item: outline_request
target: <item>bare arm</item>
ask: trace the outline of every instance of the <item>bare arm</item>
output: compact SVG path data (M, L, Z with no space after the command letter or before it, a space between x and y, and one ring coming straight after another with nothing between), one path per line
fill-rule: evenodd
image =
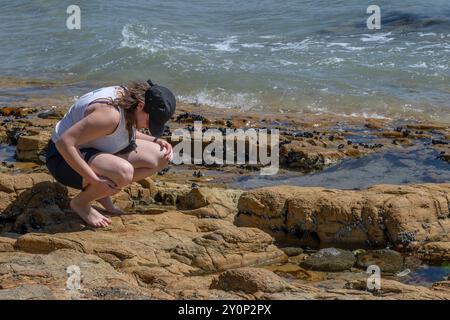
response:
M111 134L117 126L120 120L120 114L113 109L102 107L97 108L93 105L94 109L93 112L86 116L66 131L55 144L57 149L69 165L89 183L98 181L98 177L95 173L83 159L77 147L78 146L103 136Z
M165 140L159 138L157 139L154 137L143 133L138 131L136 131L136 139L141 139L153 142L159 144L162 150L166 149L165 150L165 158L168 160L172 160L173 156L172 145Z
M136 130L136 139L140 139L149 141L154 142L155 142L155 137L154 137L150 135L148 135Z

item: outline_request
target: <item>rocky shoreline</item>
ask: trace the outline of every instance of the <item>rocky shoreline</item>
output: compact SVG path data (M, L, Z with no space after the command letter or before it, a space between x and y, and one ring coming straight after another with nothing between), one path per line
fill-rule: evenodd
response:
M14 148L16 161L3 161L0 175L0 299L450 299L450 281L448 277L420 285L403 280L425 265L439 265L450 262L450 183L422 183L403 185L378 185L360 190L343 190L317 187L275 186L248 190L229 186L241 176L254 173L259 167L240 165L218 165L174 166L152 177L129 186L113 197L115 204L125 210L126 214L112 217L113 225L101 230L90 229L68 208L68 199L78 191L57 184L43 166L42 159L52 127L64 112L64 108L30 108L0 108L0 139L4 146ZM323 115L258 115L191 105L181 105L166 134L177 128L189 128L195 120L202 120L203 126L222 130L229 128L263 128L280 130L280 155L281 173L301 175L334 166L344 161L390 150L394 151L425 143L436 152L438 161L450 161L450 125L438 123L402 122L387 119L369 119ZM366 268L374 264L378 265L382 271L381 289L368 289ZM76 265L81 271L81 289L72 291L67 288L67 267ZM361 130L371 139L361 140Z

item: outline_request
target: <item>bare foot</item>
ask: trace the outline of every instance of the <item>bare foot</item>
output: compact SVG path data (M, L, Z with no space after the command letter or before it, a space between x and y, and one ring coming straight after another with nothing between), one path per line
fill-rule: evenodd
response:
M119 208L113 205L112 201L110 197L106 197L104 198L96 200L109 212L113 214L123 214L124 212Z
M111 220L101 214L96 210L89 205L83 204L78 203L75 198L70 201L70 207L90 226L95 228L106 227L111 223Z

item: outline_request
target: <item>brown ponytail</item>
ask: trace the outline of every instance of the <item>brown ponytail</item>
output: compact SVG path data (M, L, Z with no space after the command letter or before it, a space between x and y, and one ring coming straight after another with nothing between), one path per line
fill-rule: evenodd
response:
M133 127L136 127L135 111L138 105L139 101L145 102L145 94L146 90L150 87L148 83L144 81L130 81L126 88L122 87L124 90L124 94L115 100L114 104L119 107L123 109L126 122L126 127L131 138L133 132Z

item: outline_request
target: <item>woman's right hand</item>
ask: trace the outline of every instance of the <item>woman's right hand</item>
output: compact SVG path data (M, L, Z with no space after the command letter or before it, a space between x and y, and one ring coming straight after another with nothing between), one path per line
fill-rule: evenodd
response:
M112 195L120 191L121 189L117 187L117 185L111 180L105 177L101 176L97 176L96 178L88 180L88 183L98 190L104 190L104 192L108 195Z

